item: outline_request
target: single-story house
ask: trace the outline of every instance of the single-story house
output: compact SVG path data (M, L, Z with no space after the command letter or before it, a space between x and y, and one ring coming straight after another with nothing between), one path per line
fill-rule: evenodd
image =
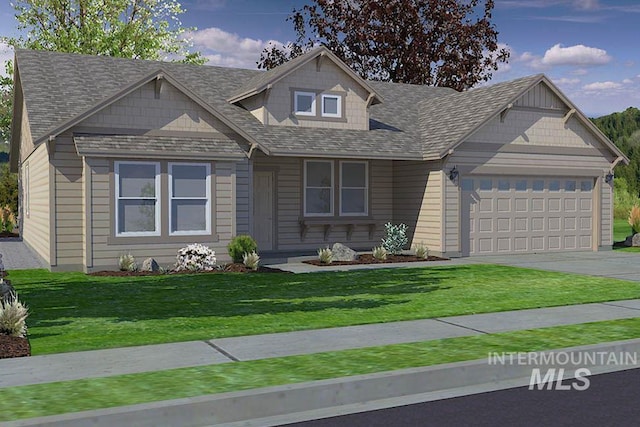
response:
M173 264L178 248L198 241L216 250L219 260L228 260L226 245L234 235L250 234L257 240L260 253L311 251L340 241L356 249L370 249L381 242L385 222L407 223L411 245L423 243L434 253L457 256L565 251L595 251L612 245L612 170L619 163L629 161L545 75L535 75L462 92L442 88L364 80L327 49L321 47L267 72L261 71L26 50L15 52L15 96L11 146L11 168L20 174L20 224L22 239L54 270L113 270L120 254L130 253L138 259L153 257L163 265Z

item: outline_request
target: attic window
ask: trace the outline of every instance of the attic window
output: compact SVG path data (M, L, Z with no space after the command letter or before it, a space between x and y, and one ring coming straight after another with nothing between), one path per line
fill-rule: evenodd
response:
M315 103L316 94L312 92L306 92L296 91L294 97L294 111L296 115L311 116L316 116L316 101Z
M334 95L324 94L321 96L322 102L322 117L329 117L340 118L342 114L342 98L338 95Z

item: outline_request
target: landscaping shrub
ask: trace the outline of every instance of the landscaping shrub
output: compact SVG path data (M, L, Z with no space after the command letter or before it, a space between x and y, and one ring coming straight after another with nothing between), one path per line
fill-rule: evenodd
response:
M331 264L333 260L333 254L331 249L327 247L328 248L321 248L317 251L320 262L324 264Z
M634 234L640 232L640 206L636 205L634 206L633 206L629 214L628 221L628 222L631 227Z
M233 238L227 247L230 256L235 263L239 263L243 262L244 254L255 252L257 249L257 244L255 240L250 236L246 235L240 235Z
M259 266L260 258L258 254L254 251L250 253L245 253L243 256L243 263L246 267L251 269L255 271L256 270L257 270Z
M614 178L614 191L613 195L614 201L614 218L619 219L627 219L633 206L640 204L640 200L629 191L627 181L623 178Z
M17 293L14 297L0 302L0 334L18 337L26 337L27 332L26 319L29 315L28 308L21 303L18 298Z
M138 266L135 260L134 256L129 253L125 254L121 254L118 260L118 266L120 271L138 271Z
M423 244L421 243L415 247L415 256L419 258L426 259L428 258L429 254L429 248Z
M195 243L180 249L177 255L177 261L175 266L175 270L180 271L186 270L189 271L211 271L217 268L215 251L204 245Z
M408 239L406 235L407 225L402 223L395 225L389 222L385 224L385 236L382 240L382 246L386 249L388 253L395 255L400 254L403 249L408 243Z
M10 233L13 232L16 222L14 214L9 206L4 206L0 212L0 223L1 231L5 231Z
M373 257L378 260L386 260L387 258L387 251L384 247L380 246L373 248L372 253Z

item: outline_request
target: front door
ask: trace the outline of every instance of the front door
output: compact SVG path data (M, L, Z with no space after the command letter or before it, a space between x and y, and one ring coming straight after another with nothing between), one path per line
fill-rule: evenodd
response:
M274 232L274 173L269 171L254 171L253 204L253 213L254 225L253 236L257 243L259 251L270 250L274 250L274 244L273 240Z

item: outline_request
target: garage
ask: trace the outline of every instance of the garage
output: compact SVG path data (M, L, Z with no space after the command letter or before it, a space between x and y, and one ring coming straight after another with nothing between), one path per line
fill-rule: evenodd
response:
M594 228L594 212L599 211L594 204L594 186L597 179L586 177L564 177L560 178L509 176L470 176L461 178L462 210L462 252L466 255L486 255L502 253L531 253L535 252L569 250L574 251L595 249L597 238Z

